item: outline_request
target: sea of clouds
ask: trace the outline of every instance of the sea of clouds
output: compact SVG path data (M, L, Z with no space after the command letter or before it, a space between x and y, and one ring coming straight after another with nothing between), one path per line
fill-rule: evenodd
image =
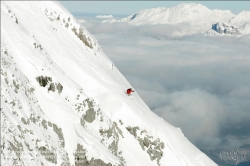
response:
M250 144L250 35L240 36L236 37L232 36L208 36L201 34L182 36L182 31L186 32L191 25L187 23L175 25L149 25L135 26L124 23L101 23L96 20L89 21L83 24L98 40L107 56L113 61L116 66L131 84L150 108L157 114L176 127L180 127L187 138L191 141L199 148L208 153L212 152L217 149L223 150L232 149L245 144Z

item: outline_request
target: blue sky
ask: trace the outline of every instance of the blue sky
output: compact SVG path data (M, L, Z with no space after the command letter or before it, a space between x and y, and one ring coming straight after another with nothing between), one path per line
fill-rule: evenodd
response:
M175 6L181 3L199 3L209 8L210 9L214 9L231 10L234 14L238 14L240 12L244 10L246 10L250 11L250 1L61 1L62 4L72 13L84 13L103 14L122 15L130 15L142 9L152 8L157 7L170 7Z

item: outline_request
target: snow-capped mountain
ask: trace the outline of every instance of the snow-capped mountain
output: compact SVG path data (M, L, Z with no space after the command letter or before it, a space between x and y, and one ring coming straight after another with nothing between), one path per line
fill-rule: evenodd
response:
M36 2L32 1L26 2L1 1L1 165L91 165L161 166L171 165L186 166L212 166L216 164L186 139L180 129L169 124L152 112L135 91L130 97L124 91L131 86L102 50L96 39L82 26L75 19L59 2L42 1Z
M250 11L244 11L240 12L240 13L229 20L230 23L235 25L239 26L245 23L250 21Z
M224 20L228 20L234 16L235 15L228 10L224 11L218 10L211 10L204 6L200 4L191 3L189 4L182 3L182 4L173 7L167 8L164 7L148 9L140 10L140 11L125 18L120 20L110 19L112 20L105 20L102 22L128 22L134 24L140 25L141 24L175 24L183 22L189 22L194 23L198 21L205 21L206 17L210 19L206 21L208 21L215 20L219 18L219 19ZM217 18L214 17L216 16Z
M250 11L243 11L231 19L229 20L229 24L239 27L239 31L240 30L243 32L241 33L248 34L250 33Z
M204 6L200 4L191 3L187 4L182 4L168 8L162 7L158 8L146 9L142 10L127 17L119 20L113 19L104 20L103 23L127 22L127 23L135 25L152 24L167 24L171 25L181 23L189 23L191 26L184 28L183 33L184 35L189 34L199 33L203 33L211 29L212 24L219 22L228 23L233 26L239 27L239 29L244 33L249 33L249 26L250 22L249 11L244 11L237 15L233 14L230 10L211 10Z

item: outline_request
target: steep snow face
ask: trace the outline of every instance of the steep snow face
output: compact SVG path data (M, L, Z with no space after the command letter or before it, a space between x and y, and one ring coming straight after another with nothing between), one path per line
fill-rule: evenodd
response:
M238 27L244 34L249 33L250 17L249 11L244 11L236 16L229 10L211 10L204 6L200 4L191 3L189 4L182 4L169 8L165 8L163 7L159 8L155 8L142 10L127 17L119 20L114 19L104 20L103 23L126 22L130 24L136 25L149 24L170 24L170 25L174 24L183 23L185 22L190 24L190 26L182 29L184 30L178 35L188 35L196 33L203 33L210 29L212 24L214 24L217 22L230 23L230 25Z
M112 165L155 166L159 165L198 166L212 166L216 164L186 139L179 128L175 128L153 113L141 99L135 91L132 96L125 95L125 89L131 86L114 65L103 52L97 41L85 28L81 26L70 13L57 2L23 2L1 1L1 138L1 165L8 165Z

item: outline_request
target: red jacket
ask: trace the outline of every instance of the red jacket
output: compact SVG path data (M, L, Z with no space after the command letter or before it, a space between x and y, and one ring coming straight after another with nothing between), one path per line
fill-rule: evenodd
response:
M127 94L130 94L131 92L135 92L131 89L127 89Z

